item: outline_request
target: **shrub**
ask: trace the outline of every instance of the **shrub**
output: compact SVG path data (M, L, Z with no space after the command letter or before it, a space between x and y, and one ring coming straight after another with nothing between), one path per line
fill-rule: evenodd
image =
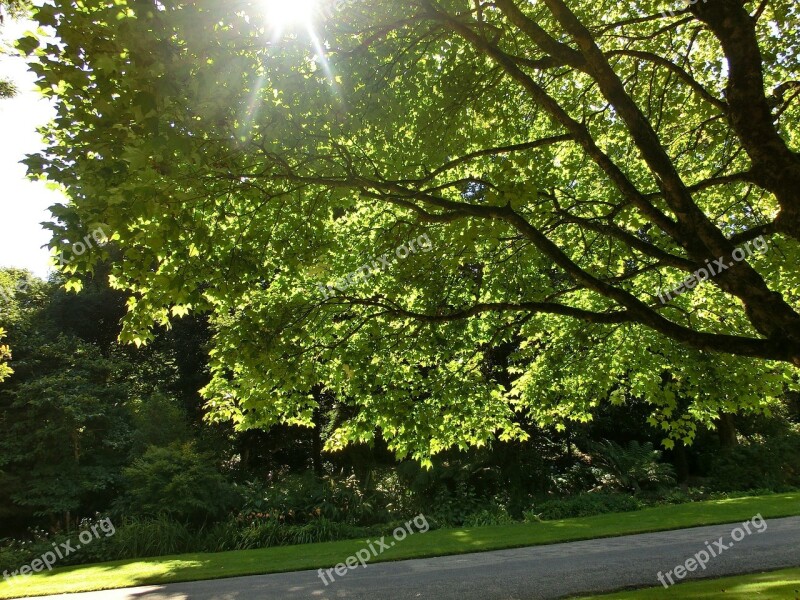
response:
M114 559L141 558L183 553L199 550L196 546L195 537L184 523L173 519L164 514L151 518L133 518L127 519L117 528L117 532L113 539L112 544Z
M464 520L463 525L467 527L498 525L510 524L516 522L514 518L508 514L507 510L503 507L498 505L490 505L492 506L480 510L467 516Z
M246 522L240 518L213 525L198 536L197 550L211 552L233 550L253 549L277 546L333 541L378 535L386 532L388 526L370 527L359 527L331 521L322 517L301 525L288 525L272 519L262 519Z
M577 462L563 469L556 469L549 475L549 488L548 492L560 496L568 496L586 491L596 485L598 476L597 469L583 462ZM588 461L590 457L587 456L580 459Z
M26 545L25 543L15 540L5 539L0 544L0 571L8 570L13 571L30 562L35 558L42 555L46 550L44 544L32 545ZM50 548L49 543L46 547Z
M568 498L547 500L537 504L530 510L524 513L525 522L532 522L540 520L552 520L599 515L597 514L628 512L636 510L642 507L641 503L634 497L624 494L596 493L587 493Z
M198 523L216 519L229 512L238 501L234 489L214 466L212 458L198 452L190 442L166 447L150 447L144 455L123 471L125 490L115 507L126 515L138 517L155 517L163 515L175 520Z
M472 487L463 481L458 481L453 492L446 489L439 490L431 504L430 513L434 520L442 526L449 527L463 525L470 516L479 512L487 501L480 499Z
M93 519L83 519L75 530L68 532L47 532L40 529L30 529L28 539L8 539L0 541L0 572L5 570L14 571L47 553L53 551L53 544L71 542L74 549L76 547L79 534L85 531L91 531L91 527L97 524L100 519L99 516ZM91 543L83 543L78 551L72 552L62 558L58 559L56 566L67 566L112 560L116 557L113 538L97 527L98 535L93 537Z
M773 492L787 491L800 486L800 426L796 426L787 432L765 438L757 438L749 440L734 448L720 450L711 459L711 475L710 488L719 491L743 491L763 489Z
M593 463L598 469L602 487L637 493L644 488L653 488L667 484L675 484L675 475L673 465L659 462L662 454L659 450L654 449L653 444L649 442L642 444L636 441L631 441L626 448L612 441L607 441L593 445Z
M491 505L495 496L505 491L499 481L500 475L498 467L479 460L470 460L468 453L450 453L434 462L434 467L426 469L414 461L406 461L397 466L397 471L401 480L413 495L413 513L422 513L444 526L460 526L471 515Z
M388 507L391 503L391 496L382 490L363 490L354 475L340 480L329 477L318 477L313 473L308 472L301 474L291 475L269 486L264 486L257 482L249 482L244 490L245 504L242 514L247 517L261 517L266 516L284 523L301 525L317 521L321 518L342 523L367 525L388 521L393 517Z

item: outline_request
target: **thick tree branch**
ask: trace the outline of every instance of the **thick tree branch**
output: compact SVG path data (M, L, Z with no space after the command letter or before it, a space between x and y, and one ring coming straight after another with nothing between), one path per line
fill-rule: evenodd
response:
M621 49L608 51L606 56L613 56L618 55L634 57L651 62L654 64L664 67L675 74L695 92L699 98L714 106L724 113L727 113L728 107L726 103L713 95L686 71L681 67L675 64L671 61L656 54L649 52L637 50Z
M658 260L661 264L674 267L690 273L695 271L699 266L696 262L671 254L612 224L576 216L561 212L563 222L572 223L589 230L616 238L629 247Z
M777 222L778 229L800 241L800 157L790 149L777 132L769 104L764 92L763 62L755 29L756 19L749 14L739 0L709 0L691 7L694 14L709 27L721 44L727 60L729 74L727 90L730 121L753 164L752 170L754 179L760 186L774 193L782 209Z
M699 262L732 255L734 248L730 242L695 203L672 161L664 149L652 125L626 91L622 82L613 70L589 31L562 0L543 0L554 16L574 39L587 62L587 71L595 78L604 95L615 108L626 123L629 131L646 162L662 187L665 199L675 214L682 227L692 233L684 246L692 259ZM772 293L759 273L743 261L736 264L727 272L715 278L714 282L727 292L739 298L744 304L751 322L765 337L787 336L800 343L800 317L783 299ZM719 3L729 0L711 0Z
M634 320L630 314L624 311L604 313L589 311L561 304L549 302L527 302L513 303L509 302L479 303L468 308L444 314L425 314L404 309L398 305L386 301L371 299L363 299L347 296L342 297L348 304L378 307L396 315L428 323L442 323L462 320L488 313L520 312L536 314L551 314L571 317L592 323L615 324L630 322Z

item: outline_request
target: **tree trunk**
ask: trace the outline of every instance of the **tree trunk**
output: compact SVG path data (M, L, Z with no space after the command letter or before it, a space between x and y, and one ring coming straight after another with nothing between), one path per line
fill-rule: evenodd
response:
M312 392L319 406L314 410L313 417L314 426L312 432L312 459L313 471L318 477L324 474L322 454L323 445L322 438L322 417L319 405L321 398L321 389L318 385Z
M677 483L683 485L688 481L689 475L689 466L686 448L682 441L677 441L674 450L674 460L676 471Z
M720 413L717 423L717 432L719 439L722 448L734 448L738 443L737 433L735 424L734 415L729 413Z
M313 432L312 447L312 463L314 472L317 476L321 476L324 474L322 454L323 445L321 435L321 422L317 415L317 411L315 411L315 420Z

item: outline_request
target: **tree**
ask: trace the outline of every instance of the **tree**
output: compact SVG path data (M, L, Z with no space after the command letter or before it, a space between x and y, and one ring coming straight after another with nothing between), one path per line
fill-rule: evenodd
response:
M0 27L5 24L6 17L15 18L20 18L29 8L29 3L25 0L0 0ZM0 99L5 99L10 98L16 95L17 89L14 83L10 79L0 78Z
M45 282L17 269L0 269L0 326L8 329L8 340L14 351L14 372L0 386L0 530L32 523L35 515L68 526L77 518L108 508L121 487L123 468L154 444L167 444L188 438L189 429L178 399L165 395L179 379L172 355L164 343L160 352L154 345L133 355L118 347L109 331L122 314L116 301L119 293L110 291L94 278L83 277L84 291L80 294L64 294L58 281Z
M3 430L0 440L3 489L13 503L21 507L29 507L39 515L57 517L67 515L66 522L82 508L99 509L107 502L109 490L117 483L121 469L127 459L130 430L123 385L114 381L114 363L101 357L95 348L62 335L57 339L35 344L36 358L28 355L17 371L23 381L0 392L0 405L4 407Z
M126 491L117 503L119 508L128 514L153 516L168 515L176 519L202 523L207 520L221 517L236 504L236 492L214 465L212 457L199 453L192 443L177 443L166 447L152 446L123 471Z
M152 337L149 328L191 311L211 313L215 332L212 360L215 377L205 391L213 414L247 428L282 422L311 426L317 404L312 391L319 383L350 411L328 440L329 447L373 440L378 428L396 452L423 458L449 447L526 437L520 422L526 415L546 424L588 418L596 403L644 397L671 438L691 440L695 425L739 410L758 411L795 381L800 355L797 258L800 235L800 158L798 154L798 6L789 0L755 4L731 0L703 0L669 17L649 5L623 5L606 1L428 0L349 4L325 21L279 34L256 2L61 2L39 8L36 19L57 29L60 43L31 49L43 90L58 90L57 113L46 150L28 161L31 170L67 187L73 203L55 208L54 246L66 253L66 273L83 273L110 256L104 247L78 254L78 244L93 227L106 227L123 256L113 261L112 283L131 294L123 339L140 343ZM501 383L483 372L484 356L499 344L511 344L511 382ZM703 379L728 381L723 389L711 389Z
M40 296L37 292L40 287L29 272L17 269L0 269L0 342L4 339L8 333L6 327L17 323L21 317L21 312L26 304L25 293L33 282L35 291L29 295L33 297ZM11 348L5 344L0 344L0 383L14 373L12 367L6 362L12 358Z
M5 362L11 358L11 351L7 345L0 345L0 382L1 382L13 373L13 369ZM6 333L4 329L0 328L0 341L5 337Z

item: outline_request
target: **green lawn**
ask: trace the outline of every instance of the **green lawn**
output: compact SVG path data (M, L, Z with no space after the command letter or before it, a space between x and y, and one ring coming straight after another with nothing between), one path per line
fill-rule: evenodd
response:
M800 514L800 492L786 494L721 500L653 508L632 512L547 522L461 529L444 529L414 534L376 558L373 562L448 555L648 532L743 521L759 513L765 518L776 518ZM140 585L168 583L332 567L365 546L364 540L344 541L212 554L196 554L121 561L88 566L63 568L32 575L16 583L0 582L0 598L5 598L108 589Z
M729 600L800 600L800 568L772 572L679 584L668 589L662 587L623 592L591 597L591 600L696 600L720 599ZM587 597L575 600L589 600Z

